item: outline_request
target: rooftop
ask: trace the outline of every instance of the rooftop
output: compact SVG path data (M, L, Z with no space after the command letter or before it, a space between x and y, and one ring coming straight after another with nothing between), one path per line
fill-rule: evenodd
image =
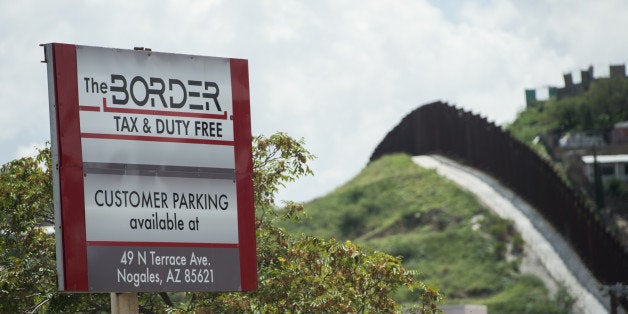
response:
M628 154L620 154L618 155L598 155L597 158L597 162L600 163L617 163L624 162L628 163ZM586 156L582 156L582 161L587 164L592 164L594 161L594 156L592 155L584 155Z

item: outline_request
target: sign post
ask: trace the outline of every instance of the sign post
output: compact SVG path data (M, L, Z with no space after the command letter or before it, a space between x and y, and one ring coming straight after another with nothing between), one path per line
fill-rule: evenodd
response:
M248 77L248 62L244 60L60 44L44 44L47 59L50 103L59 291L74 292L244 291L257 289Z
M114 292L110 293L111 303L111 314L124 314L139 313L139 305L138 296L137 292L121 293L117 293Z

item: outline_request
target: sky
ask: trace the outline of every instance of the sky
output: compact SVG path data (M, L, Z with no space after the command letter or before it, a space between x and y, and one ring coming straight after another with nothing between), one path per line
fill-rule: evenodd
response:
M0 0L0 164L32 154L50 138L46 68L43 49L39 44L55 42L115 48L149 47L154 51L249 59L252 133L268 135L281 131L305 141L307 149L318 157L311 165L315 175L290 184L278 194L280 200L308 201L326 194L349 180L367 165L371 153L386 134L407 114L420 105L440 100L480 114L501 125L511 122L524 107L524 88L537 88L542 97L548 85L563 86L562 73L573 73L575 81L579 81L579 71L593 64L595 76L607 76L610 64L625 64L627 59L628 0L567 0L493 1L489 0L451 1L399 0L237 1L215 0L147 1L108 0L68 1Z

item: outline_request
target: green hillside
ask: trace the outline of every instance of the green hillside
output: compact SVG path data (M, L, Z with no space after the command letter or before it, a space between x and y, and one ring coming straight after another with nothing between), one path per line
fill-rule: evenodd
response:
M618 179L612 179L605 183L600 182L596 185L584 178L580 156L593 154L592 148L572 150L561 150L556 140L568 133L580 132L601 136L608 142L611 138L610 134L616 123L628 121L628 78L598 78L593 81L588 89L576 95L560 99L552 98L545 101L539 101L526 107L506 129L516 138L528 145L544 158L551 162L565 182L587 199L591 207L605 208L599 214L601 219L624 246L628 247L628 184ZM597 147L597 154L628 154L628 144L611 144ZM546 139L545 143L532 140L540 134Z
M589 89L578 95L561 99L550 99L546 101L540 101L519 113L516 120L506 128L523 143L530 143L540 133L550 133L554 132L562 134L572 131L583 131L603 133L610 131L615 123L628 120L628 79L617 79L601 78L593 81Z
M413 163L409 156L400 154L384 157L370 164L352 180L323 198L317 199L305 205L310 218L299 225L288 226L291 230L341 239L349 239L396 256L402 256L405 266L420 272L419 278L438 288L446 298L446 304L486 304L490 313L561 313L570 301L563 292L553 299L548 296L548 291L538 278L520 274L518 268L523 244L521 238L514 230L511 222L502 220L480 205L473 195L461 190L454 184L438 176L435 171L421 168ZM398 291L395 297L401 302L412 303L404 291Z

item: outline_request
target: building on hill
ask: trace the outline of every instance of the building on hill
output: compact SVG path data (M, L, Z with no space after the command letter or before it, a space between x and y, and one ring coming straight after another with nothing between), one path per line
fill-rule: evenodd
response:
M526 106L528 106L528 107L537 101L536 90L537 89L527 89L525 90Z
M597 161L600 166L600 170L602 179L605 183L613 178L616 178L624 182L628 182L628 155L601 155L597 156ZM585 174L590 182L594 182L594 169L593 171L595 157L591 155L582 156L582 161L585 165Z
M622 121L624 122L617 123L615 124L610 136L612 145L613 144L628 144L628 121Z
M580 148L587 147L602 146L606 144L602 135L595 134L591 133L581 132L575 132L571 133L568 133L561 137L559 141L559 146L563 148Z
M581 79L579 83L575 83L571 73L563 73L564 87L559 87L551 86L547 87L549 99L554 99L552 98L560 99L571 96L576 96L588 90L592 82L596 80L594 76L594 70L593 66L589 66L588 68L580 71L580 75ZM610 79L615 79L626 78L626 68L624 64L609 65ZM525 89L526 102L526 106L530 106L539 101L536 96L536 89Z
M611 65L610 68L610 78L612 79L621 78L625 78L626 76L626 69L624 64L620 64L622 65Z
M590 85L594 79L593 68L591 65L589 68L585 70L580 70L581 79L580 83L574 83L571 73L567 73L563 75L564 81L564 87L560 88L557 88L557 100L565 97L574 96L579 94L589 89Z

